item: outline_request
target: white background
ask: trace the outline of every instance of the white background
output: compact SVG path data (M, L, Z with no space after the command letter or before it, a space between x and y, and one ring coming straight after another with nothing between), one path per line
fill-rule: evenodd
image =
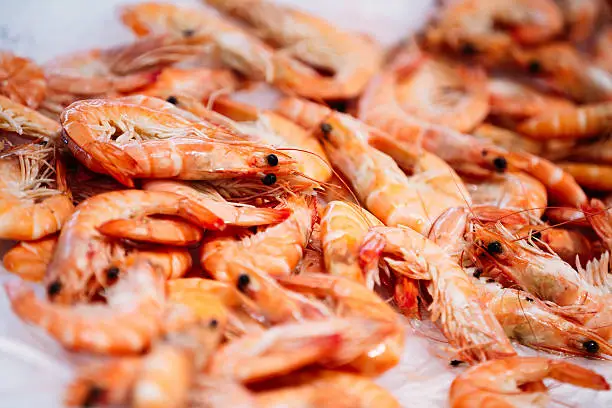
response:
M132 0L2 0L0 7L0 47L33 58L41 64L60 54L95 47L102 47L132 40L128 30L121 26L116 16L116 9L119 4L139 2ZM64 385L70 378L75 357L64 351L38 330L23 325L11 313L4 292L0 290L0 407L50 407L61 406L61 393ZM447 358L437 358L444 353L443 343L432 341L430 337L443 338L429 328L407 326L407 341L402 363L382 377L379 382L393 391L404 407L445 407L448 387L453 377L461 368L449 369ZM411 32L428 17L433 0L276 0L282 3L292 3L308 11L314 12L332 21L340 27L373 34L384 45L390 45ZM573 406L597 407L612 406L612 393L597 393L564 386L553 389L554 399ZM577 358L576 362L583 363L607 375L608 381L612 381L612 371L608 362L586 362ZM0 282L12 278L0 269ZM194 0L173 2L193 5L198 3Z

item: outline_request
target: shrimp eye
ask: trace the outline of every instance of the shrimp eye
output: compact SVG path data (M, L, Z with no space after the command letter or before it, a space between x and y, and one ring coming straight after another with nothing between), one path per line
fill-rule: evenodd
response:
M270 186L276 183L277 179L278 178L274 175L276 174L269 173L262 177L262 183L265 185Z
M463 363L462 361L453 359L453 360L450 361L450 365L453 367L456 367Z
M120 272L119 268L115 266L110 266L106 271L106 275L108 280L111 281L116 280L119 276L119 272Z
M237 289L242 292L244 292L250 283L250 276L244 273L239 275L237 282Z
M91 386L91 387L86 395L82 405L84 407L92 407L98 404L98 403L101 399L105 391L104 389L97 386Z
M527 297L524 299L528 302L532 302L535 301L531 298Z
M184 29L182 33L185 38L189 38L193 36L195 34L195 30L191 29L186 29L185 31Z
M542 71L542 67L541 63L537 60L531 60L528 64L527 69L529 73L533 74L537 74L541 72Z
M64 132L61 137L61 141L65 144L67 145L69 143L67 135Z
M279 161L278 157L274 154L270 154L266 157L267 163L271 166L277 166L279 162Z
M474 277L478 279L479 279L482 274L483 271L481 269L477 269L473 274Z
M599 345L596 341L590 340L589 340L583 343L583 345L584 349L589 353L597 353L599 350Z
M337 111L342 113L346 113L347 111L347 102L343 100L340 100L336 101L329 101L328 103L329 107Z
M177 105L178 103L178 101L176 97L171 95L172 96L170 96L165 100L168 102L174 105Z
M212 329L214 329L218 327L218 320L213 318L209 323L209 327Z
M462 55L469 56L473 56L477 54L477 50L473 43L468 42L463 44L460 51Z
M498 172L502 172L506 170L507 168L507 161L505 157L499 156L501 157L497 157L493 160L493 164L495 168Z
M503 250L502 244L498 241L491 241L487 246L487 251L491 254L500 254L504 251Z
M53 282L47 287L47 293L48 297L52 298L60 292L62 288L62 283L58 280L57 280Z
M321 131L326 138L331 132L333 130L332 126L328 123L324 123L326 122L322 123L321 122L320 129Z

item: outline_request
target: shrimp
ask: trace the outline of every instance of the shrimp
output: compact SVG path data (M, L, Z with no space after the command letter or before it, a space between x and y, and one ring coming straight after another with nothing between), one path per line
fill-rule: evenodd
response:
M165 99L171 99L172 96L185 95L200 101L207 101L207 99L218 92L230 93L238 88L239 83L237 78L231 71L220 69L199 68L187 69L171 68L164 68L153 83L135 92L138 94L149 95Z
M23 137L34 139L46 139L54 142L58 142L60 138L61 126L58 122L54 121L27 107L0 95L0 130L15 133Z
M369 379L355 374L333 371L317 370L294 374L290 377L286 377L275 380L275 388L259 392L254 396L258 407L270 407L289 406L303 408L328 407L367 407L374 406L384 408L399 408L399 404L390 392L379 386Z
M417 57L399 54L393 64L397 66L395 94L398 103L405 112L425 121L449 127L461 132L470 131L484 120L489 110L486 72L482 68L465 66L428 55ZM413 59L421 59L419 63L413 64ZM408 60L408 64L404 63L400 65L401 60ZM410 54L416 51L405 51Z
M203 123L194 123L182 117L136 105L124 101L91 100L74 103L62 113L62 125L65 131L64 140L75 156L92 171L107 173L125 185L133 187L133 178L223 179L240 176L263 176L268 173L269 184L274 184L277 178L294 171L294 160L285 154L274 149L244 141L236 141L235 135Z
M44 97L46 92L47 86L43 70L32 61L26 58L17 56L10 52L6 51L0 51L0 95L4 95L16 103L24 105L31 109L37 109Z
M325 265L325 269L330 275L347 277L357 282L363 282L368 281L368 286L373 287L373 271L369 271L365 277L359 262L359 248L370 226L381 225L383 224L366 210L348 202L340 201L333 201L328 203L322 215L320 224L321 232L321 241Z
M63 173L60 169L61 163L56 157L56 149L52 145L32 143L13 147L0 153L0 225L0 238L18 240L36 240L59 231L72 213L74 209L70 195L66 190L65 182Z
M46 269L52 258L54 249L58 239L57 235L51 235L35 241L22 241L5 253L3 259L3 265L8 271L21 277L22 279L34 282L41 282L44 278Z
M589 163L583 163L565 162L563 163L558 163L559 167L569 174L573 176L580 185L590 190L601 191L612 191L612 165L597 164Z
M111 220L104 223L97 227L98 232L109 238L121 239L144 243L155 243L164 245L185 246L190 246L197 245L202 239L203 235L201 229L186 221L169 218L154 218L145 216L137 218L123 218Z
M404 330L399 317L391 307L373 291L350 279L342 276L333 276L325 274L310 273L276 278L284 286L299 293L311 294L321 298L326 298L339 317L356 317L387 322L394 325L393 331L380 343L348 364L351 369L370 376L379 374L396 365L399 361L404 343Z
M593 103L609 101L612 97L612 74L592 63L588 63L588 57L580 54L571 44L555 42L528 49L517 48L512 51L513 62L536 79L540 79L550 88L564 94L581 103Z
M263 40L281 47L281 53L303 61L313 67L326 69L331 72L332 77L324 77L317 74L307 74L297 71L297 78L290 72L285 72L283 63L279 67L281 82L292 91L307 98L324 99L349 99L359 95L369 80L378 70L382 61L382 52L379 45L372 40L351 32L343 31L319 18L301 11L263 0L205 0L208 4L250 25Z
M581 261L586 262L600 255L603 251L601 242L593 239L590 234L586 234L586 231L574 229L556 227L554 228L546 227L541 229L537 229L530 233L542 242L541 248L545 245L551 249L563 260L571 265Z
M521 172L507 172L502 174L496 175L484 180L466 184L474 206L491 206L498 207L503 209L528 210L528 214L537 219L541 218L547 206L547 193L544 185L533 177Z
M596 26L597 21L603 8L603 2L600 0L555 0L562 13L569 38L573 42L580 42L588 39L594 31Z
M568 138L574 139L587 138L603 134L612 128L612 102L586 105L573 109L569 109L547 113L532 118L518 125L518 131L534 139L542 139L557 138L561 139Z
M315 202L311 197L298 196L290 199L287 203L293 214L281 223L240 239L229 234L209 237L201 248L201 263L204 269L218 280L234 284L256 302L270 321L279 322L295 319L300 319L305 316L324 316L329 313L319 305L309 302L305 298L282 289L273 279L273 275L288 275L296 268L303 255L304 249L308 243L316 217Z
M301 368L314 365L335 366L348 363L377 344L393 330L392 325L388 322L354 318L329 318L324 320L278 325L263 332L242 337L224 345L212 358L209 373L214 376L224 376L245 383L269 379L293 372Z
M183 218L203 228L221 229L224 225L223 221L208 210L184 197L170 193L134 190L124 190L100 194L81 202L62 230L53 259L47 270L45 280L49 297L53 300L68 303L82 299L88 299L97 292L100 287L105 287L109 279L108 272L114 261L123 259L127 250L121 245L106 238L96 229L108 220L133 217L150 214L175 215Z
M108 290L106 296L108 305L88 305L70 306L54 304L37 298L33 290L22 282L16 281L5 283L5 289L13 310L22 320L40 327L57 340L65 347L72 350L108 354L125 354L142 352L157 337L161 329L164 295L163 278L153 265L146 261L136 259L132 265L128 265L126 275L113 287Z
M488 307L492 310L508 337L532 348L553 352L593 358L612 358L612 347L607 341L591 331L575 323L558 316L552 308L525 292L514 289L487 288L491 298L486 302Z
M490 310L485 307L482 297L465 272L445 250L423 236L408 228L372 227L362 246L361 257L365 264L376 262L381 256L391 269L406 276L429 280L428 289L433 299L430 308L432 312L432 321L438 321L444 334L459 356L460 360L472 363L516 354L503 330Z
M573 108L574 104L566 99L542 93L532 88L506 78L491 78L488 83L488 89L490 97L490 113L497 116L505 116L518 119L528 118L551 112L561 111Z
M485 362L470 368L456 377L450 387L449 399L451 408L483 408L487 406L522 407L546 407L548 400L546 389L526 392L520 387L548 378L586 388L597 390L608 390L610 387L604 378L593 371L563 360L554 360L542 357L514 357Z
M237 205L227 201L212 187L201 183L195 183L189 184L185 182L166 180L151 180L143 183L143 189L147 191L165 191L181 195L201 204L223 220L225 224L245 227L279 223L288 218L291 214L291 210L284 208L258 208L246 205Z
M225 98L216 99L213 105L214 110L236 121L235 126L239 132L255 136L265 143L279 148L288 150L288 154L296 160L299 171L308 177L320 182L327 182L332 176L331 167L323 149L317 139L300 127L271 111L261 111L254 107ZM295 151L290 150L295 147Z
M434 219L447 208L465 204L469 199L465 187L453 170L437 157L432 154L424 153L418 156L413 156L410 164L404 156L403 167L412 166L414 174L409 177L399 168L392 158L368 145L367 141L368 127L346 115L334 114L323 122L317 132L332 163L338 169L348 178L359 198L368 210L388 226L403 225L409 226L422 233L427 233Z
M516 43L531 45L545 42L559 33L563 27L563 18L561 12L553 0L517 0L509 2L504 0L487 1L473 0L461 0L452 2L444 7L438 18L426 32L426 42L433 47L445 46L466 56L481 56L484 61L498 61Z
M65 405L72 407L79 407L97 405L120 405L129 403L130 396L142 366L142 359L138 357L123 357L109 361L92 363L79 369L76 376L67 387L64 397Z

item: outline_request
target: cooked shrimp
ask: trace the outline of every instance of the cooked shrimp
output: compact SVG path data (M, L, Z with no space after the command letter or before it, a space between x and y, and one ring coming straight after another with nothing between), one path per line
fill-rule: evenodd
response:
M545 227L531 232L540 241L551 249L562 259L571 265L575 265L577 261L580 262L586 262L601 254L603 250L601 242L595 240L583 230L557 227L553 228L549 227Z
M588 57L580 54L578 50L569 44L563 43L550 43L542 46L526 49L516 49L512 52L515 63L537 79L543 79L546 85L554 90L564 93L576 101L584 103L594 103L612 100L612 74L594 64L588 62Z
M407 276L431 280L428 288L433 299L430 308L432 312L432 321L437 321L450 344L458 355L460 360L472 363L489 359L515 355L515 352L503 330L491 312L484 306L482 297L465 272L445 250L423 236L408 228L373 227L362 245L362 259L366 264L376 262L381 255L384 261L396 272Z
M559 167L572 176L582 186L590 190L601 191L612 191L612 165L597 164L589 163L583 163L566 162L562 163L558 163Z
M357 282L368 282L370 288L374 285L372 273L375 271L367 271L365 277L359 261L359 248L370 226L381 225L383 224L366 210L356 205L342 201L333 201L328 203L321 217L320 225L321 233L321 241L326 271L333 276L341 276L349 278Z
M529 392L522 391L521 386L548 378L586 388L598 390L606 390L610 388L605 378L590 370L563 360L556 360L540 357L513 357L485 362L470 368L456 377L451 385L449 397L451 408L483 408L489 406L520 407L546 407L548 400L546 389Z
M507 172L502 174L496 175L481 181L476 181L466 184L474 205L492 206L507 209L514 209L519 211L528 210L528 214L538 219L543 215L547 205L547 193L543 184L534 178L522 172Z
M60 230L74 209L71 198L65 187L65 181L61 171L57 171L57 166L61 165L56 158L57 153L55 147L44 144L40 145L32 143L13 147L0 153L0 213L1 217L0 228L0 238L19 240L35 240L56 232Z
M282 85L288 86L291 91L308 98L329 99L346 99L358 96L369 80L379 68L382 61L382 52L378 44L355 33L343 31L319 18L301 11L263 0L206 0L206 2L221 11L239 19L252 26L256 33L266 41L282 47L282 53L303 61L313 67L329 70L333 76L324 77L314 73L309 74L298 71L296 73L286 72L284 64L280 65L275 73L279 78Z
M135 242L154 243L165 245L184 246L193 246L200 242L203 236L201 229L186 221L169 218L155 218L145 217L110 220L97 227L98 231L103 235L110 238L130 240Z
M334 366L348 363L380 342L393 330L393 326L387 322L355 318L351 319L330 318L323 320L278 325L264 332L245 336L224 345L213 357L209 371L212 376L226 376L245 383L277 377L314 364Z
M369 379L355 374L332 371L317 370L306 372L296 373L289 377L281 378L275 381L274 385L279 388L258 392L255 396L257 407L268 407L291 406L297 408L314 408L327 406L340 407L359 407L363 408L373 406L384 408L395 408L400 406L396 399L386 390Z
M458 131L470 131L485 119L489 110L487 83L486 74L482 68L466 66L424 54L420 57L399 54L393 64L396 70L395 98L404 111L422 120L450 127ZM414 64L413 59L420 59L420 63ZM408 60L408 66L404 63L399 63L403 60ZM416 51L404 51L409 54Z
M234 74L230 71L221 69L197 68L190 69L170 68L164 68L156 78L154 83L140 90L136 91L138 94L149 95L165 99L171 99L172 96L183 95L189 96L200 101L207 101L209 97L219 92L228 93L235 91L238 86L238 80Z
M522 44L535 44L544 42L550 39L560 32L563 26L563 18L561 12L553 0L517 0L509 2L504 0L487 1L475 0L461 0L448 3L442 10L441 14L426 32L426 41L435 47L443 45L466 56L482 56L483 60L496 61L502 58L515 41Z
M283 290L271 276L290 274L297 266L302 257L304 249L308 243L316 216L314 201L311 197L298 196L289 200L288 205L293 214L284 221L252 235L247 235L242 238L228 234L213 236L206 240L201 250L201 261L203 268L218 280L235 284L261 307L267 319L277 322L301 318L308 315L319 316L327 315L327 311L296 294Z
M296 160L299 171L309 177L320 182L327 182L332 176L331 167L323 149L317 139L301 127L270 111L261 111L254 107L224 98L216 100L213 106L214 110L236 121L235 125L240 132L256 137L264 143L269 144L285 151Z
M1 95L0 96L0 130L15 133L21 136L33 139L37 139L41 138L57 142L61 132L61 127L59 123L46 117L35 111L25 106L15 102Z
M142 359L138 357L123 357L109 361L92 363L79 369L76 376L67 387L64 400L67 406L79 407L97 405L121 405L129 402L133 388L142 366Z
M292 210L285 208L258 208L246 205L237 205L227 201L211 186L201 183L195 183L189 184L185 182L166 180L152 180L143 183L143 189L149 191L165 191L181 195L190 199L208 209L223 220L227 225L246 226L257 226L269 224L275 224L283 221L290 216Z
M579 139L580 138L587 138L604 134L612 129L612 102L580 106L574 109L567 109L560 111L555 111L534 117L522 123L518 127L518 131L534 139L565 138Z
M270 172L274 180L295 170L293 166L294 160L285 154L270 148L236 140L234 135L208 124L191 122L183 117L118 100L88 100L74 103L62 113L62 124L66 133L65 142L79 160L92 170L109 174L127 186L133 186L132 178L156 178L213 179L243 176L261 176ZM267 158L273 154L276 160L272 162ZM223 138L232 140L232 144L223 142Z
M488 89L490 97L490 108L491 114L499 116L506 116L518 119L533 117L553 111L560 111L574 107L573 103L563 98L545 94L518 82L503 78L491 78L488 83Z
M3 259L3 264L6 270L19 276L25 280L36 282L41 282L44 278L46 269L52 258L54 249L58 239L57 235L51 235L35 241L22 241L5 253Z
M163 277L147 260L136 260L133 265L128 266L126 275L112 288L108 290L106 296L108 305L90 305L68 306L55 304L37 298L33 290L21 282L10 282L4 285L13 310L24 321L41 327L65 347L74 350L113 354L137 353L143 351L160 332L164 297Z
M31 109L36 109L44 98L47 86L43 70L32 61L28 59L17 56L7 51L0 51L0 95L4 95L16 103L24 105Z
M491 297L486 303L492 311L503 328L508 337L532 348L553 352L585 357L612 358L612 346L604 339L582 326L558 316L551 307L523 291L512 289L491 288L487 285Z
M337 316L344 317L357 317L388 322L394 325L392 332L380 343L348 364L350 368L366 375L377 375L396 365L399 361L404 343L404 330L399 317L389 305L375 293L361 284L343 276L333 276L325 274L311 273L276 278L284 286L299 293L308 294L327 299L330 306L335 311Z
M219 229L224 226L223 221L208 210L184 197L170 193L134 190L122 190L97 195L81 203L62 230L52 262L49 266L45 280L50 298L63 302L72 302L76 300L89 298L97 292L100 287L105 287L108 281L108 269L114 261L124 259L127 249L121 245L106 238L98 232L97 227L110 220L150 214L175 215L188 220L203 228Z

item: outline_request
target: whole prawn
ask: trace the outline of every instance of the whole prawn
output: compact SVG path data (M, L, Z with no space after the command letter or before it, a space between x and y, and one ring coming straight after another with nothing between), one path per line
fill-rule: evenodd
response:
M47 88L47 84L43 70L32 61L26 58L20 57L8 51L0 51L0 95L4 95L16 103L24 105L31 109L37 109L45 96Z

